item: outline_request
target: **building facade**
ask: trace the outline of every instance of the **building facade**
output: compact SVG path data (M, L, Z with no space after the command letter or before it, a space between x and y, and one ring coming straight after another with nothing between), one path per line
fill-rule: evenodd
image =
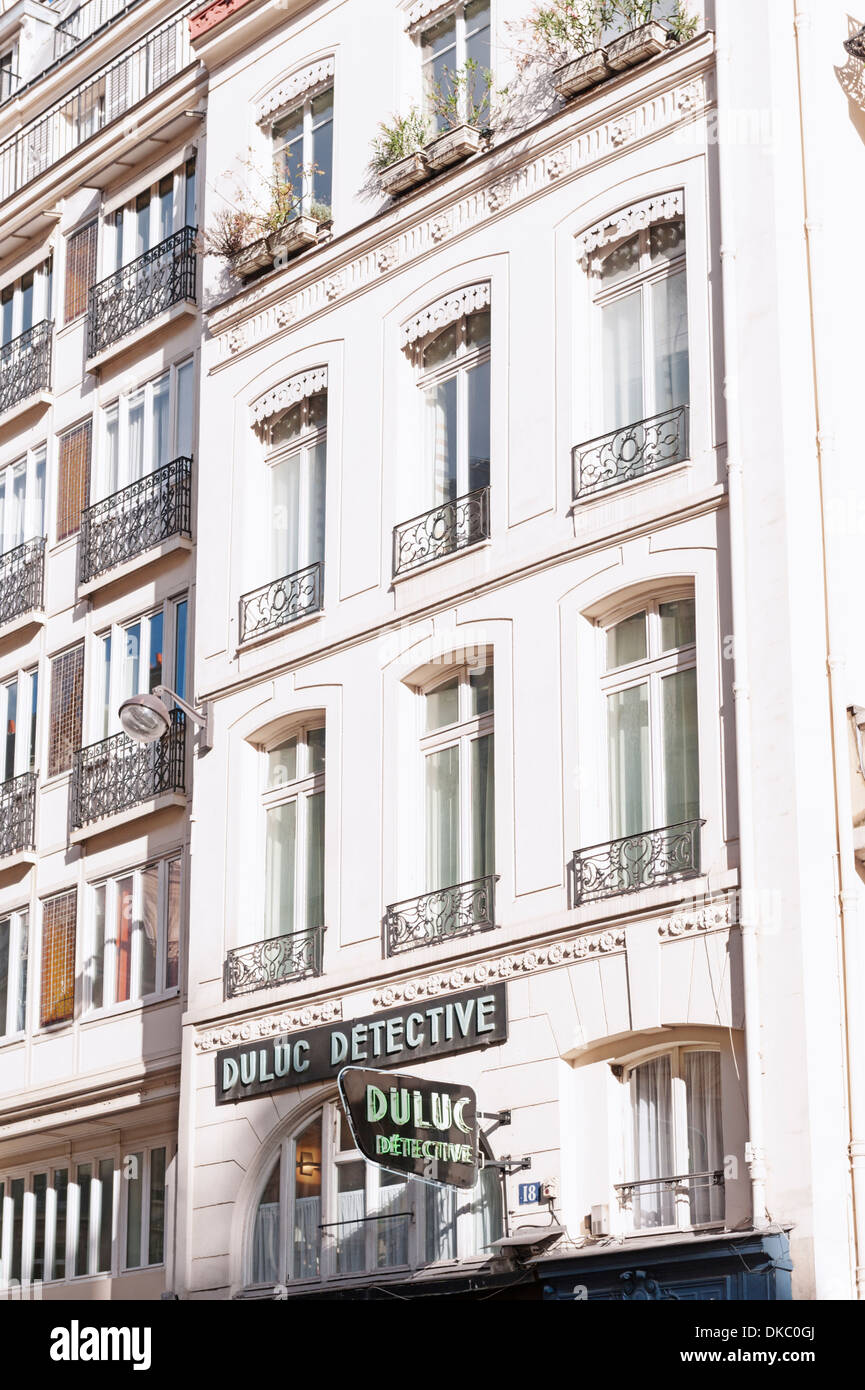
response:
M861 527L856 470L855 299L839 229L855 219L865 100L862 60L841 45L857 29L838 5L694 3L686 32L602 33L603 59L547 64L530 50L521 0L247 0L70 15L24 0L3 15L10 88L0 157L4 331L0 456L7 499L44 477L45 521L5 524L6 567L34 536L45 565L45 597L0 628L6 683L36 723L19 721L3 792L11 826L27 790L36 828L0 867L7 936L7 1040L0 1043L0 1183L4 1269L53 1296L302 1299L440 1295L556 1299L856 1299L865 1245L859 842L865 799L856 720L865 685L852 601ZM404 1179L361 1158L337 1097L343 1064L471 1086L477 1092L485 1163L471 1192ZM207 714L206 737L177 708L163 740L143 747L117 731L120 700L163 684ZM246 192L273 171L294 190L291 220L241 250ZM373 171L369 151L381 123L416 106L427 118L425 154ZM447 116L429 106L455 69L468 75ZM228 256L211 255L219 222L242 232ZM45 61L64 24L77 43ZM485 107L478 69L495 73Z

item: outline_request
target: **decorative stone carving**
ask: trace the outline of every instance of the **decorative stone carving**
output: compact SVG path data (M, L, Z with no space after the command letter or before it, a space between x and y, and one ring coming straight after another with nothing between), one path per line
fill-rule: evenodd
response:
M732 924L733 917L730 901L726 899L715 903L708 903L700 909L685 909L675 913L668 919L659 925L658 934L662 940L670 940L705 932L728 929Z
M342 271L328 277L324 283L324 290L328 301L332 301L340 296L344 289L345 280Z
M194 1047L201 1053L216 1049L331 1022L343 1018L343 1003L341 999L321 1002L293 1012L286 1011L226 1024L203 1032L194 1039Z
M692 83L679 91L677 95L677 107L684 114L690 114L698 106L702 92L700 85L696 83Z
M326 366L321 366L293 375L278 386L269 390L252 403L251 409L252 421L255 428L261 432L269 419L307 397L327 389L328 379L328 370Z
M443 13L447 11L456 9L459 0L416 0L409 10L406 28L411 30L422 21L427 19L430 15Z
M681 218L684 214L684 192L680 189L658 196L619 210L589 229L576 239L577 256L586 269L591 252L656 223Z
M276 116L296 103L309 92L317 87L324 85L334 77L334 57L331 55L296 71L269 92L257 107L256 120L259 125L272 124Z
M450 218L445 214L440 214L431 220L429 227L430 238L436 243L439 243L451 234L452 227Z
M509 180L503 180L490 187L488 192L487 201L489 208L493 211L497 211L509 204L511 195L511 186Z
M389 243L378 250L377 256L377 265L379 270L383 273L392 269L398 263L398 250L395 243Z
M567 146L553 152L546 159L546 170L548 177L552 180L556 180L570 168L571 156L571 147Z
M418 339L436 331L470 313L479 311L489 306L491 301L491 289L489 280L464 287L432 303L401 327L401 347L406 348Z
M634 124L632 116L628 116L611 123L609 132L611 144L615 147L619 147L626 143L634 137Z

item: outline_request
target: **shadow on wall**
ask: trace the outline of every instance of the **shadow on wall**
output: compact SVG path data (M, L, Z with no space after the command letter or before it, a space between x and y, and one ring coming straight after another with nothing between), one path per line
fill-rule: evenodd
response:
M861 22L848 15L848 41L859 39L859 43L855 45L853 52L849 52L844 67L835 67L836 79L848 99L850 119L860 139L865 143L865 31Z

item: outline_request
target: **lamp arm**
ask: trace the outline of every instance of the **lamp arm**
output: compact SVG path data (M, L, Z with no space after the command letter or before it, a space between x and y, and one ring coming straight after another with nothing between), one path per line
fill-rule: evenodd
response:
M211 747L210 728L210 703L206 701L202 710L197 710L168 686L158 685L154 688L153 693L162 698L167 696L173 700L189 718L203 727L203 734L202 747L207 748Z

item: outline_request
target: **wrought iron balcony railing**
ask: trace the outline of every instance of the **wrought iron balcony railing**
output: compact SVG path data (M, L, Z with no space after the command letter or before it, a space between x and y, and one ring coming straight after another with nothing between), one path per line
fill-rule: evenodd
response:
M52 357L53 321L42 320L0 349L0 415L40 392L50 390Z
M140 328L177 303L196 300L196 228L185 227L89 289L88 305L88 356L91 357Z
M494 907L496 875L488 875L387 906L384 925L385 954L389 957L413 949L495 928L495 912Z
M306 616L321 610L323 602L323 563L316 562L303 569L252 591L241 597L239 607L239 639L241 643L280 629Z
M574 500L656 472L688 458L688 407L680 406L673 409L600 436L574 448L572 454Z
M62 97L56 103L0 144L0 203L64 159L95 134L119 119L178 75L195 61L189 42L188 17L200 7L200 0L193 0L147 33Z
M171 727L164 736L154 743L142 745L121 733L80 749L75 753L72 784L72 825L78 829L171 792L185 792L185 717L179 709L171 711Z
M700 875L700 832L704 821L694 820L663 828L643 832L575 851L572 862L573 901L574 905L638 891L676 879L684 879Z
M95 33L111 25L115 20L135 7L142 0L84 0L81 4L57 23L54 33L54 52L55 60L63 58Z
M321 926L285 934L229 950L224 965L224 998L230 998L273 987L290 980L297 980L322 974L323 940L325 927Z
M12 621L29 613L41 611L43 607L45 539L41 537L18 546L0 556L0 628Z
M180 457L87 508L82 514L79 559L79 582L85 584L129 561L176 535L191 536L191 491L192 459Z
M35 823L36 775L32 771L0 783L0 860L18 853L35 851Z
M636 1180L614 1185L620 1204L625 1204L642 1191L654 1189L669 1192L691 1192L701 1188L724 1187L724 1170L711 1170L668 1177L659 1177Z
M489 486L485 486L412 518L394 528L393 539L393 577L398 576L430 562L474 545L490 537Z

